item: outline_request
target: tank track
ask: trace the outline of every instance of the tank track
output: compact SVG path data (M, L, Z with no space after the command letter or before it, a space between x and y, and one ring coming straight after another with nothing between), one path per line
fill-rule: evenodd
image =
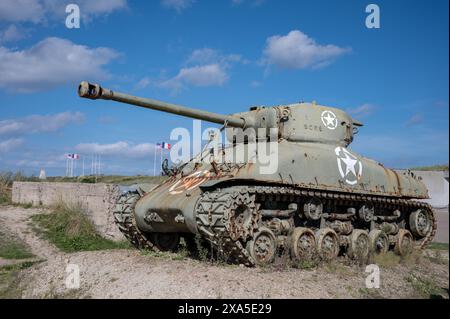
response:
M140 232L135 223L134 212L134 206L141 196L139 192L135 191L130 191L120 195L116 203L115 208L113 212L114 220L119 229L132 245L138 249L142 249L158 251L158 248L141 232Z
M200 199L198 203L196 212L198 229L201 235L208 239L218 250L222 254L229 257L228 262L243 264L247 266L254 266L255 262L249 254L240 240L245 240L245 238L237 238L229 231L230 227L225 227L231 222L229 214L231 209L241 197L256 198L256 202L267 200L290 203L299 201L306 198L317 198L327 202L338 203L345 206L371 204L375 207L394 210L395 209L423 209L430 213L433 221L431 230L425 237L420 240L416 241L417 248L422 249L433 240L437 228L436 219L433 211L430 205L423 202L398 198L391 198L361 194L349 194L321 191L304 190L291 187L263 186L247 187L233 186L233 187L215 190L211 192L205 192ZM248 229L248 233L253 233L256 229L252 225L253 229ZM254 220L258 220L261 216L256 216Z
M252 235L257 225L257 215L253 217L253 221L249 227L250 229L246 229L246 234L242 234L241 229L236 230L231 212L242 203L251 204L254 196L254 190L244 187L233 187L228 189L218 190L211 192L205 192L197 204L196 213L196 220L200 234L206 238L217 250L220 255L228 262L250 266L254 266L255 262L249 254L239 239L245 240L247 236ZM256 207L253 208L257 211Z
M255 266L255 261L248 252L244 244L257 230L261 217L258 211L260 202L268 200L279 203L286 203L299 202L307 198L318 198L325 202L347 206L367 204L371 204L375 207L392 210L397 209L406 209L410 211L416 209L424 209L430 213L433 221L431 231L421 240L416 241L417 248L422 249L433 240L437 228L436 219L430 205L419 201L361 194L347 194L334 192L316 191L283 186L231 186L226 188L207 191L202 194L196 205L196 220L199 233L211 243L221 257L227 262L249 266ZM123 193L119 198L113 213L115 221L119 229L135 248L159 251L149 238L136 227L133 211L136 203L141 196L138 191ZM251 208L251 222L244 225L239 224L234 213L242 204Z

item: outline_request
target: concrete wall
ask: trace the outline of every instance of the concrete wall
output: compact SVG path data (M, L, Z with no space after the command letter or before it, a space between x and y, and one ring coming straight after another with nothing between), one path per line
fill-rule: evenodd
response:
M120 193L119 187L117 185L98 183L99 184L76 183L61 183L39 182L13 182L12 199L14 203L28 204L49 206L61 200L67 203L81 203L88 213L88 216L92 221L101 235L110 239L119 240L124 238L115 224L112 214L112 209L114 208L116 200Z

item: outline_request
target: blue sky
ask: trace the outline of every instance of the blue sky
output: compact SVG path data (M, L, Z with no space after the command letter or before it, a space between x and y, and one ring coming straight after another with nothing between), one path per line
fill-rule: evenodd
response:
M152 174L154 143L169 140L171 130L176 127L192 128L192 121L185 118L106 101L91 101L78 98L75 88L80 80L98 81L105 87L221 113L245 111L251 105L272 105L315 100L319 104L343 108L365 124L351 146L354 151L395 168L448 163L449 139L449 82L448 1L332 1L218 0L107 1L1 0L0 8L0 170L19 170L29 174L38 174L43 167L49 176L64 174L66 152L85 155L87 168L93 153L102 154L103 172L118 174ZM78 3L81 11L81 28L67 29L65 7L69 3ZM369 29L365 27L366 5L375 3L380 7L381 29Z

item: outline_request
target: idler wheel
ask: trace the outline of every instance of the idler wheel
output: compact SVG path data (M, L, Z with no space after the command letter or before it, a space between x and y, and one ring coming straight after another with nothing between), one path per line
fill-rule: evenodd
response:
M363 260L369 256L370 250L370 241L369 234L364 230L359 229L355 229L350 236L350 244L348 250L348 254L351 258L359 260Z
M180 237L178 233L151 233L151 237L152 241L157 248L161 251L176 251L180 243Z
M289 241L289 245L291 257L294 261L312 260L316 253L316 239L313 231L307 228L301 227L296 227L290 236Z
M395 252L399 255L401 256L405 256L409 254L413 251L414 247L414 240L412 234L408 230L404 229L400 229L397 235L395 247Z
M431 213L421 209L415 211L410 215L409 219L409 223L411 230L413 234L419 237L424 237L429 233L432 228L432 222L433 224Z
M247 244L246 248L249 253L254 260L257 265L267 265L273 262L275 258L277 249L277 244L276 237L273 232L269 228L261 227L258 232L256 232L253 238Z
M369 232L369 234L371 251L375 254L386 254L389 249L389 243L390 245L389 239L385 232L381 230L375 229Z
M316 239L317 252L322 259L327 260L331 260L337 257L339 253L339 248L340 248L338 236L335 231L330 228L324 228L318 230L315 235Z

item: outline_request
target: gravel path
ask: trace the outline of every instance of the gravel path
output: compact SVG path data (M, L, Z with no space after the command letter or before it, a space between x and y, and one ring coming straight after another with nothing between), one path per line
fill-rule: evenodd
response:
M45 260L22 272L23 297L32 298L75 297L80 298L358 298L365 297L406 298L417 297L417 291L406 279L407 275L413 273L436 282L438 286L448 289L448 252L438 255L439 262L432 262L426 258L421 258L421 262L408 265L401 264L391 268L381 269L381 289L365 289L365 268L335 264L324 265L314 270L258 268L247 268L225 265L214 265L186 258L181 260L177 254L160 257L144 255L134 249L75 253L62 253L51 244L35 235L30 224L29 217L34 214L43 213L42 209L11 207L0 207L0 223L25 241L37 257ZM66 268L69 263L78 265L80 270L80 290L70 290L65 287ZM434 256L435 252L428 252Z

